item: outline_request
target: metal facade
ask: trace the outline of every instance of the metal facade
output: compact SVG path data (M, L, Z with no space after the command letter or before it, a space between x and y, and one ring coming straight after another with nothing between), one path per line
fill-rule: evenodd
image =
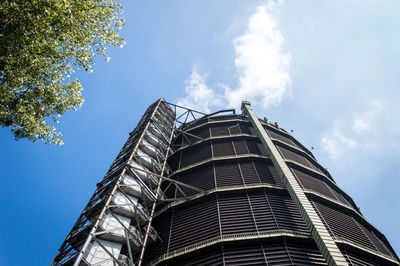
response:
M60 249L53 265L267 265L400 265L399 259L383 234L365 219L351 198L338 187L326 169L319 164L310 151L279 126L260 119L255 122L247 109L243 114L235 114L234 110L226 110L208 115L166 102L161 98L148 109L96 191ZM90 261L94 244L105 258ZM104 217L111 217L119 223L114 227L104 228ZM322 237L318 238L315 234L322 232ZM297 189L296 195L290 190Z

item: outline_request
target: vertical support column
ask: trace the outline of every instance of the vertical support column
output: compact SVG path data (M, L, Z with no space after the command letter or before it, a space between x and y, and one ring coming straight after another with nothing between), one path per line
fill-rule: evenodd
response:
M319 249L323 255L328 265L348 265L343 255L340 251L327 229L319 217L297 181L281 155L261 124L251 108L251 104L247 101L243 101L241 107L243 114L247 115L269 155L274 165L283 179L285 186L300 212L301 215L305 221Z

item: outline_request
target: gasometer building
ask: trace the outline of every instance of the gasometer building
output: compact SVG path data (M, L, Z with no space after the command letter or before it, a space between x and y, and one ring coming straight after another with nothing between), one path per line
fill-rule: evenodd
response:
M256 116L249 102L242 102L242 114L236 114L234 110L224 110L211 114L206 114L167 102L163 99L159 99L149 107L136 127L132 132L105 176L97 185L96 190L55 256L52 265L284 265L400 265L399 259L383 234L365 219L349 195L339 188L327 170L318 163L311 152L282 128Z

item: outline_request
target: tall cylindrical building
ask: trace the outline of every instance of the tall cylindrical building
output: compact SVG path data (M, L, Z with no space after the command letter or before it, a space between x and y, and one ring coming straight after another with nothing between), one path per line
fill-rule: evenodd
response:
M93 211L84 211L81 215L92 224L81 231L81 236L76 240L69 234L54 261L54 265L134 265L349 265L400 265L399 259L383 234L365 219L351 198L338 187L326 169L317 162L312 153L283 129L255 116L248 102L242 103L243 114L235 114L234 110L227 110L207 115L172 104L161 99L150 107L141 123L129 152L125 149L129 156L122 163L112 182L109 173L97 188L110 187L100 206ZM67 260L66 247L74 251ZM138 209L144 211L141 219Z

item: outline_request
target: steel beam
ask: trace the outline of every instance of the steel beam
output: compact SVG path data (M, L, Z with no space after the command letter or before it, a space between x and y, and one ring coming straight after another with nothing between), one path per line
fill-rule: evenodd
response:
M349 265L322 221L317 214L311 203L306 196L305 193L291 171L266 131L252 110L250 102L244 100L241 107L243 114L248 116L260 139L267 151L274 165L283 179L285 186L300 212L310 231L312 236L325 259L328 265Z

